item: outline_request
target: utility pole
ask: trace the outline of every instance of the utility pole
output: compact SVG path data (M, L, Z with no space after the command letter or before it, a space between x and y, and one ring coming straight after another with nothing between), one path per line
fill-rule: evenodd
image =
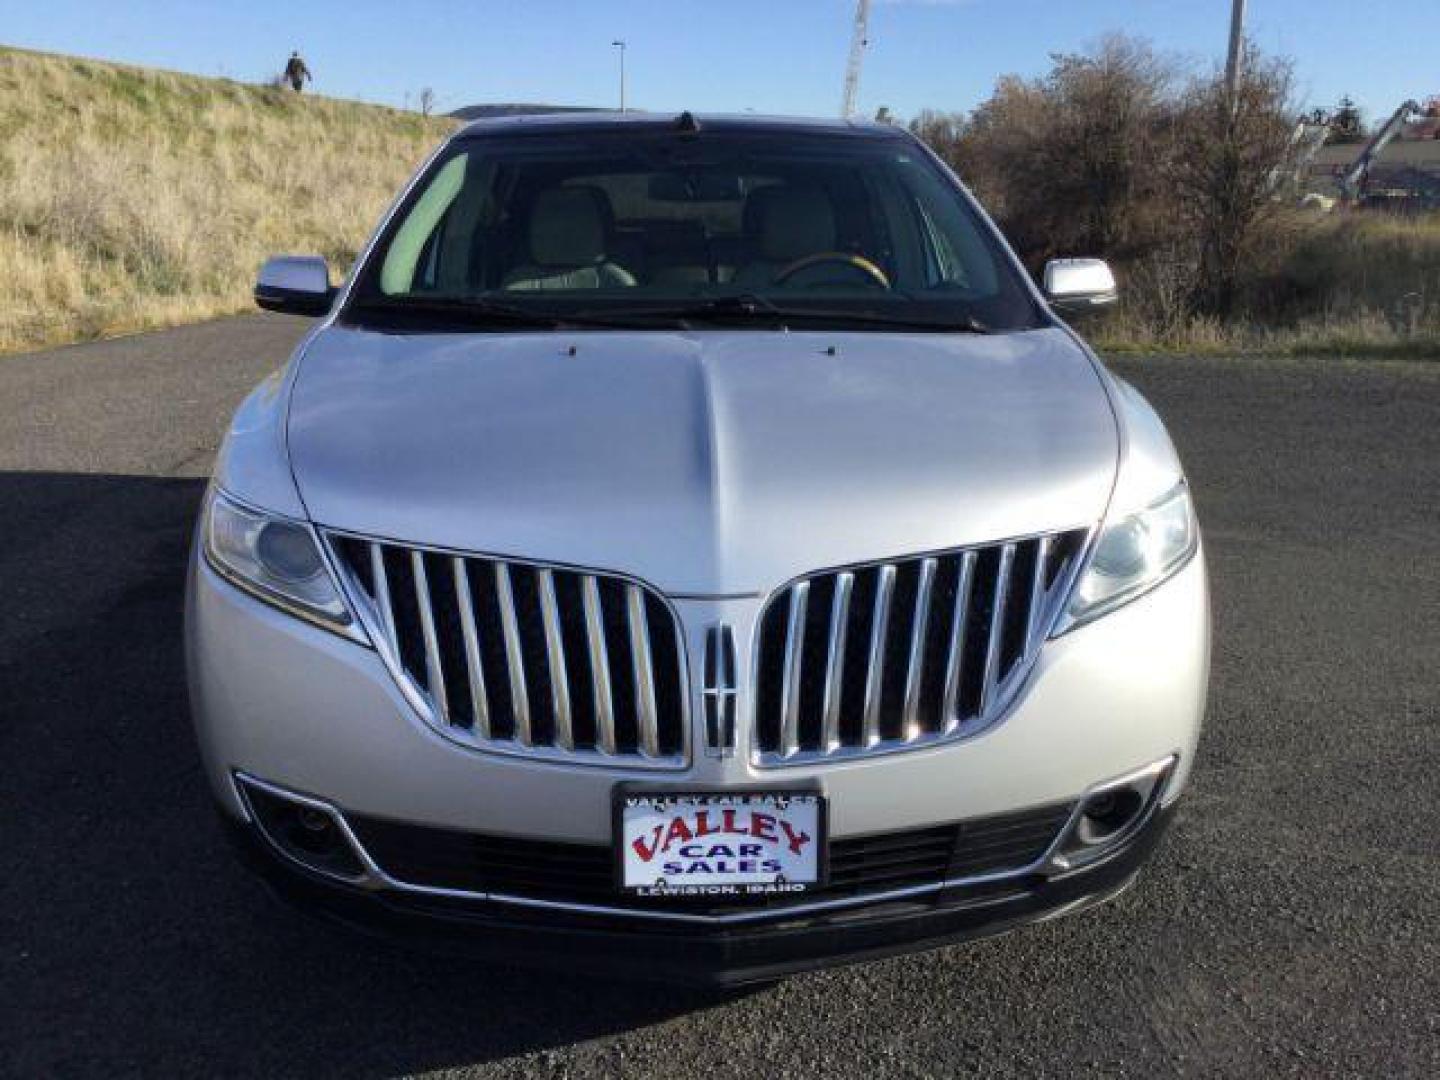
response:
M621 114L626 111L626 74L625 67L627 43L622 39L612 40L612 46L619 49L620 109Z
M841 116L847 119L854 114L864 50L868 44L867 34L870 0L857 0L857 3L851 47L844 82Z
M1232 111L1237 107L1240 88L1241 72L1243 55L1246 0L1232 0L1232 11L1226 71L1225 77L1227 98Z

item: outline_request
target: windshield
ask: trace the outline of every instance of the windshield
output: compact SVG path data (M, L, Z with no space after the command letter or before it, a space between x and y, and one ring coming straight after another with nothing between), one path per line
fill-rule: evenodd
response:
M458 140L431 166L390 223L359 274L346 316L364 322L409 317L435 323L634 326L713 321L789 325L994 331L1044 326L1043 316L967 195L908 138L733 130L633 131Z

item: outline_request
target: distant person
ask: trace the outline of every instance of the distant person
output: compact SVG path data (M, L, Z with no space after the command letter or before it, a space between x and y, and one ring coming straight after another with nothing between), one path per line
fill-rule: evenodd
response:
M301 93L305 81L312 81L311 73L298 51L293 51L284 70L284 78L296 93Z

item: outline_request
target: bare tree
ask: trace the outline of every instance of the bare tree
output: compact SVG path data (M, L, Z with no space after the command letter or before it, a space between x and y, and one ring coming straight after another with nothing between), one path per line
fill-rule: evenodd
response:
M1247 44L1243 75L1233 101L1220 74L1193 83L1175 111L1172 149L1166 171L1175 199L1176 212L1193 242L1199 262L1192 303L1198 312L1224 317L1233 313L1241 274L1281 206L1273 196L1275 170L1286 168L1292 155L1293 79L1289 62L1260 56L1252 44Z
M419 99L420 110L423 116L429 117L432 113L434 109L436 96L434 90L428 86L420 90Z
M1054 55L1050 72L1040 79L1001 77L991 97L968 116L925 110L908 125L963 177L997 219L1027 264L1036 270L1047 257L1096 254L1116 261L1128 279L1127 306L1153 325L1181 327L1196 315L1224 317L1234 310L1241 281L1265 261L1267 228L1284 207L1275 197L1274 177L1292 167L1294 111L1289 64L1262 56L1248 43L1237 93L1232 100L1222 73L1184 81L1181 61L1160 54L1144 41L1113 34L1085 53Z
M1038 80L1002 77L992 97L974 112L955 152L972 184L997 214L1024 257L1033 264L1053 255L1078 254L1120 256L1153 243L1153 231L1165 221L1155 210L1162 154L1156 139L1163 133L1176 67L1143 41L1112 34L1089 53L1054 55L1050 74Z
M965 175L963 142L967 127L967 119L963 113L937 111L925 109L908 123L908 130L923 141L958 174Z

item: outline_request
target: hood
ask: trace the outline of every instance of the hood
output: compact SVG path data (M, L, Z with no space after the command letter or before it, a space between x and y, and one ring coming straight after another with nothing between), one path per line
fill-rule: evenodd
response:
M735 595L762 592L812 570L1094 523L1102 513L1115 475L1118 437L1109 399L1091 362L1063 330L1044 330L989 336L749 331L540 333L405 335L332 327L317 334L302 359L289 410L288 447L300 494L313 520L322 525L420 544L624 572L676 595Z

